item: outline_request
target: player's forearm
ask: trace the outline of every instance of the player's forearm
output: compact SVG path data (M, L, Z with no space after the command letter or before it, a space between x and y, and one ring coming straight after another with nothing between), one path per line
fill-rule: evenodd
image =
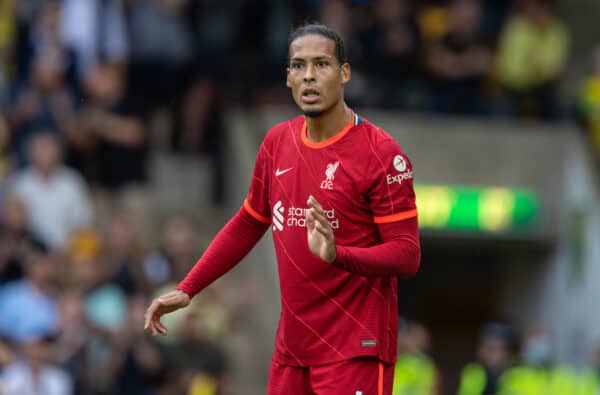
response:
M250 251L263 235L269 225L259 222L245 211L242 207L239 212L231 219L212 241L205 252L177 288L192 297L234 267Z
M357 274L368 276L392 276L410 277L415 275L420 265L421 252L418 234L417 218L407 220L392 224L386 224L379 227L384 241L383 243L372 247L358 247L336 246L336 259L332 264L341 269Z
M415 275L418 269L420 260L420 247L410 240L394 240L374 247L366 248L338 246L336 250L337 255L335 260L332 264L341 269L357 274L368 276L386 276L391 275L405 277L410 277Z

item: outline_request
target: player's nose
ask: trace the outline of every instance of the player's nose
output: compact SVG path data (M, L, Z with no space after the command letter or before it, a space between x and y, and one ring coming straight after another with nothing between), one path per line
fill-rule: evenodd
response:
M316 76L315 70L313 65L309 65L306 67L306 71L304 75L304 81L307 82L314 82L315 80L315 74Z

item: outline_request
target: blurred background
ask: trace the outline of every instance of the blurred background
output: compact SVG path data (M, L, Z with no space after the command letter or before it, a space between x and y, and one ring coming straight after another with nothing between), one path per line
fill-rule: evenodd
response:
M600 7L598 0L255 0L0 0L0 393L7 395L51 395L158 394L163 395L264 394L279 307L276 265L269 235L239 266L195 298L189 309L164 318L172 333L159 340L143 333L143 312L152 297L174 287L195 262L218 229L239 208L247 190L255 155L264 134L273 124L298 114L285 85L287 35L291 27L306 21L322 21L343 35L353 70L346 92L348 105L395 136L414 164L423 250L422 266L417 278L400 281L400 341L395 394L416 395L440 394L485 395L500 393L498 381L512 385L514 395L538 385L536 394L598 394L600 379L600 317L596 311L600 293Z

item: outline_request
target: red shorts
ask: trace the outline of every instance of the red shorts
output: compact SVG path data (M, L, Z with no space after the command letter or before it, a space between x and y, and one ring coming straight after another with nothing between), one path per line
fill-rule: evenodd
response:
M394 365L384 363L374 358L357 358L329 364L307 367L285 366L273 361L271 363L269 383L267 395L391 395L394 371Z

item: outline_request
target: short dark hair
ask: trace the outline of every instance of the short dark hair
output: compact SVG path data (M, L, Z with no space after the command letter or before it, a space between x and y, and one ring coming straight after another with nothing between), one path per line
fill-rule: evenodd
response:
M288 50L292 42L295 40L306 35L319 35L333 41L335 45L335 55L341 66L348 61L346 57L344 44L342 38L335 31L324 25L317 23L307 23L297 27L290 32L288 39Z
M502 341L506 347L510 352L515 352L519 349L519 345L520 341L519 336L516 330L509 324L504 322L498 321L488 322L482 329L481 334L481 339L492 338L497 339Z

